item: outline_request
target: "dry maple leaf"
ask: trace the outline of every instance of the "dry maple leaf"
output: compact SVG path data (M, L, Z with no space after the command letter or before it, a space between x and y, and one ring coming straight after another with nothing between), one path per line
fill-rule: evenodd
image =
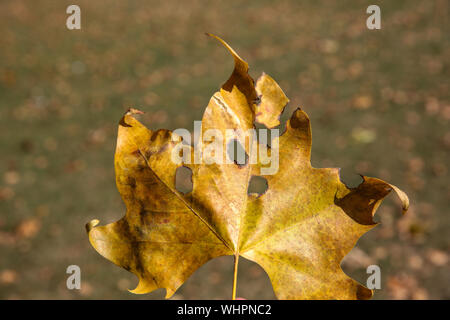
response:
M232 298L235 298L238 260L241 256L259 264L269 276L276 296L280 299L366 299L372 297L372 292L346 275L340 267L341 260L353 247L361 236L376 225L372 218L382 199L393 189L400 196L405 213L409 202L406 194L396 187L376 178L363 177L363 182L357 188L348 188L340 181L338 168L313 168L310 163L311 133L309 117L298 108L287 123L287 129L279 138L279 169L277 173L264 176L268 184L268 190L261 195L247 193L249 181L264 165L259 163L240 166L236 164L183 164L192 170L193 190L185 195L175 189L176 169L182 165L171 162L171 154L180 138L168 130L150 131L133 117L139 110L131 109L120 120L115 158L116 184L127 208L127 214L119 221L100 227L96 219L87 224L90 242L99 253L116 264L135 274L140 281L133 293L147 293L158 288L166 288L166 298L171 297L193 272L208 261L218 256L232 255L236 258ZM230 78L210 100L202 120L202 131L213 128L223 132L227 129L252 129L256 121L270 128L279 125L279 116L289 100L273 79L264 74L255 83L248 73L248 64L221 39L214 36L230 51L235 61L235 68ZM240 135L238 139L248 154L254 151Z

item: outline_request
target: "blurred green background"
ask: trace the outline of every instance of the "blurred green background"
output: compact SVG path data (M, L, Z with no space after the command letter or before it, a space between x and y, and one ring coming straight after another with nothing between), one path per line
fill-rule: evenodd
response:
M228 53L204 32L220 35L248 61L255 79L264 71L277 80L291 101L282 117L286 120L297 106L302 106L311 118L313 134L312 164L316 167L341 167L342 180L353 186L361 182L357 173L381 178L398 186L407 192L411 200L410 212L401 218L399 202L391 195L378 210L377 218L382 224L362 238L343 263L344 271L364 284L367 277L364 269L371 264L381 265L382 289L376 291L374 299L449 299L449 224L450 74L449 1L439 1L142 1L43 1L1 0L0 9L0 299L160 299L164 297L164 289L140 297L127 292L138 284L135 276L105 260L90 247L84 227L85 223L96 217L105 225L124 216L125 209L115 186L113 158L118 120L128 107L136 107L147 112L141 119L151 129L193 128L193 120L200 120L210 97L228 77L234 65ZM175 294L174 299L229 299L231 294L233 257L222 257L205 264ZM240 259L238 297L272 299L274 295L267 274L254 263ZM82 289L70 291L66 287L66 267L72 264L80 265L82 273ZM381 6L382 30L366 29L366 9L371 3ZM80 5L82 29L70 31L66 28L66 7L71 4Z

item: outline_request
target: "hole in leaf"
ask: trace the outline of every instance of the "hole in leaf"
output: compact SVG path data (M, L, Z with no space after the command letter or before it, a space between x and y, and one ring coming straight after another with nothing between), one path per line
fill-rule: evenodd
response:
M191 192L193 189L192 174L192 170L187 167L183 166L178 168L177 167L175 178L175 186L176 190L184 194Z
M268 188L268 183L266 179L260 176L252 176L249 183L248 190L248 194L256 193L259 197L260 196L266 192Z
M349 188L355 188L360 185L363 181L362 177L360 175L343 170L340 170L339 172L339 176L342 183L343 183Z
M263 124L262 124L255 122L254 124L256 131L255 129L257 139L259 143L264 143L269 146L270 146L271 139L270 134L270 130ZM266 137L262 137L263 134Z
M257 137L259 143L261 144L265 144L270 147L272 147L272 139L274 139L280 135L282 131L281 129L280 131L281 125L281 124L271 129L267 128L268 127L263 124L262 124L255 122L254 124ZM274 130L278 130L277 132Z
M242 167L245 166L248 162L248 156L241 144L238 140L234 139L228 143L227 148L227 154L230 159L235 162L238 166Z

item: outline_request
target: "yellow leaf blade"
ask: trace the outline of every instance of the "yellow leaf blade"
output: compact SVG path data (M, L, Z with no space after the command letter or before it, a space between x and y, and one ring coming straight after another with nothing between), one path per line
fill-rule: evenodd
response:
M192 171L193 191L184 195L175 190L175 172L182 164L173 163L171 156L180 138L168 130L150 131L133 117L141 111L131 108L120 121L115 158L116 184L128 211L120 221L98 227L98 220L91 221L87 226L90 242L101 255L138 276L139 284L133 293L145 293L160 288L166 288L166 298L170 297L194 271L209 260L222 255L243 256L261 265L270 277L277 297L281 299L368 299L373 293L344 274L340 266L341 260L353 247L360 237L375 226L373 216L384 197L393 189L401 200L404 213L410 204L407 195L397 187L375 178L363 177L364 181L357 188L348 188L340 181L338 168L313 168L310 161L312 137L309 117L298 108L287 123L285 133L273 140L267 155L260 155L261 143L254 147L252 138L246 133L254 129L255 120L271 128L279 124L279 118L288 100L274 79L265 74L255 83L248 73L248 64L225 42L216 36L210 35L222 43L234 57L235 65L232 75L211 99L203 115L201 132L204 139L197 146L202 153L201 163L186 164ZM263 175L269 187L263 195L247 194L251 175L260 175L266 159L276 155L279 163L276 172ZM257 153L257 162L240 165L226 162L226 148L232 140L239 141L250 159ZM217 153L210 150L213 140L221 149L222 162L215 161ZM213 129L220 134L205 138Z

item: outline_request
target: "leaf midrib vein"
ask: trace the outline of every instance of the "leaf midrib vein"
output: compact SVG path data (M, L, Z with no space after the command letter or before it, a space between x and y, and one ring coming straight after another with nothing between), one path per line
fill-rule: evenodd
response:
M185 199L174 190L165 183L154 171L151 167L148 160L142 152L138 146L138 151L146 163L147 166L152 173L158 181L162 184L172 193L196 216L210 229L213 233L230 251L234 251L230 246L210 224L204 219L187 203Z

